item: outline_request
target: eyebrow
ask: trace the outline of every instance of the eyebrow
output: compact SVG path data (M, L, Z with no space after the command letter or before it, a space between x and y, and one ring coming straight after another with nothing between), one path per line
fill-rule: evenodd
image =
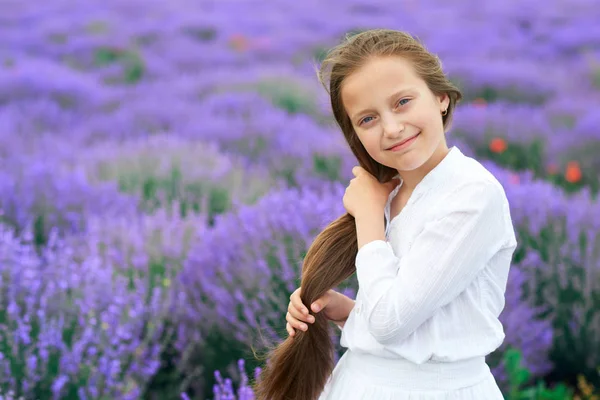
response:
M410 92L414 91L415 87L408 87L397 91L388 97L388 101L390 101L395 98L400 96L408 92ZM351 118L353 121L356 117L357 118L363 114L374 110L371 109L364 109L354 114Z

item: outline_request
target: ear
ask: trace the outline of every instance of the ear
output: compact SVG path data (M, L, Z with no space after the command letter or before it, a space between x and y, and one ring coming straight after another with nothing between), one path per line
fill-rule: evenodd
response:
M440 106L440 112L442 112L448 108L450 101L449 97L447 93L444 93L444 94L437 96Z

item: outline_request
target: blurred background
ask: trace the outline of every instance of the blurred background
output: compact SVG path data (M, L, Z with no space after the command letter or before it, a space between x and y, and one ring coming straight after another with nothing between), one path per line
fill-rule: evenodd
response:
M444 69L465 93L447 142L480 161L504 184L519 242L514 258L502 319L506 334L504 345L486 359L508 399L599 399L600 371L600 6L596 0L457 1L425 0L240 1L56 0L49 2L1 2L0 19L0 390L5 398L48 399L252 399L248 385L261 365L251 350L262 351L287 337L284 320L290 293L298 287L303 255L318 232L344 212L342 197L355 161L332 118L326 92L317 81L315 67L326 51L347 34L379 27L408 30L442 59ZM338 289L352 297L357 287L354 277ZM339 343L339 330L332 330L332 341Z

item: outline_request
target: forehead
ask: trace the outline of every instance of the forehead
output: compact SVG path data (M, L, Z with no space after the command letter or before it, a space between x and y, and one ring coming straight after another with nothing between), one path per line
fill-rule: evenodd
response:
M425 83L416 73L410 60L399 56L390 56L386 57L379 57L373 58L345 78L341 88L341 92L342 100L347 107L350 107L357 103L364 103L377 97L381 97L385 98L396 90L408 87L413 87L422 88Z

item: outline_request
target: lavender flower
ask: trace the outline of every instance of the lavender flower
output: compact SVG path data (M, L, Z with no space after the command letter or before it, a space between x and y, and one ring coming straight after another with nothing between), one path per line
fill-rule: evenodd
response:
M38 398L43 391L53 392L53 398L61 398L70 390L80 390L86 397L97 398L104 396L125 398L133 393L139 393L157 370L161 347L159 340L164 331L162 322L169 307L161 302L163 288L149 286L135 276L127 278L117 273L114 265L102 260L94 241L76 246L69 246L55 235L51 235L47 245L40 254L36 251L31 231L25 231L22 237L17 237L4 226L0 224L0 266L3 278L0 282L0 302L6 311L1 331L2 338L0 368L5 371L0 379L0 385L28 398Z

